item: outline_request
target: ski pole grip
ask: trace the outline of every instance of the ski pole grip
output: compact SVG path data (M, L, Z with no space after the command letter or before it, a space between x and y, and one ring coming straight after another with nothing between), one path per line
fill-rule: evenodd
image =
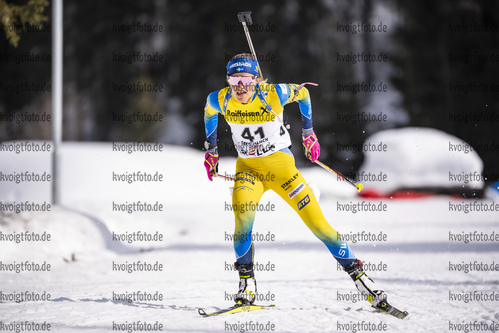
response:
M237 15L240 23L246 22L246 24L251 25L252 23L251 15L251 11L248 11L244 12L239 12Z

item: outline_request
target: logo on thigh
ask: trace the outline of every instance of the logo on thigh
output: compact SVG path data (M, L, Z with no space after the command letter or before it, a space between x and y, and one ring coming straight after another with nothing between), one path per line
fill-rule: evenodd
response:
M254 191L254 189L248 186L244 185L240 185L233 189L237 192L243 190Z
M294 180L298 178L299 173L296 173L294 176L289 179L283 184L281 186L283 189L287 191L290 187L291 189L291 184Z
M300 210L304 207L310 202L310 198L308 194L303 198L303 199L299 201L297 205L299 210Z
M244 172L237 172L235 176L235 182L240 181L240 182L242 185L245 181L248 182L253 185L255 184L255 180L257 180L257 179L254 175Z
M297 194L301 192L305 187L306 186L302 183L300 183L297 187L292 190L288 195L290 199L294 198Z

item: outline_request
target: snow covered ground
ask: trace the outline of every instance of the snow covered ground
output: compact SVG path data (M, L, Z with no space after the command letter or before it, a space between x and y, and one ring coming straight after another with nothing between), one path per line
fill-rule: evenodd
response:
M260 203L274 210L258 213L254 232L269 240L256 242L257 281L262 304L276 304L276 309L208 318L202 318L197 312L198 306L213 310L231 305L230 295L236 292L238 279L232 265L234 258L230 236L233 229L233 213L225 206L230 203L230 183L219 178L210 183L205 176L202 151L164 145L161 152L124 152L112 143L65 143L61 148L62 188L62 204L43 212L9 212L12 203L50 203L50 182L11 181L7 178L0 178L0 331L27 331L31 328L56 332L106 332L117 331L140 332L145 322L152 331L177 332L440 332L499 331L499 199L463 200L444 196L413 200L369 200L355 196L355 191L318 167L302 171L306 179L315 183L321 192L321 206L330 223L346 236L353 250L369 267L368 274L388 293L388 301L411 314L403 320L373 312L366 301L359 301L354 285L346 273L340 270L327 250L305 226L291 208L273 193L265 193ZM0 177L11 177L26 171L40 175L50 172L50 154L41 152L0 152ZM120 182L121 176L139 171L163 176L162 182ZM139 201L162 207L161 211L127 213L116 210L124 205ZM117 237L124 237L139 232L163 237L161 241L117 241ZM40 267L50 264L50 271L10 271L27 262ZM234 173L235 159L221 157L220 172ZM35 238L50 235L50 241L15 241L25 231ZM146 264L152 271L122 271L125 264ZM377 240L356 239L375 235ZM131 303L121 298L136 297ZM494 233L494 241L485 239ZM496 211L482 211L491 207Z

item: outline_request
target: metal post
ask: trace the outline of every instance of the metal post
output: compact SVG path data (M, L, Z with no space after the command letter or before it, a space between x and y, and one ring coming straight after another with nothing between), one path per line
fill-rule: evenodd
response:
M59 180L60 176L59 167L59 150L62 134L62 81L63 59L62 49L63 37L62 0L53 0L52 3L52 89L52 139L53 143L52 164L52 204L56 205L60 203L59 193L60 185Z

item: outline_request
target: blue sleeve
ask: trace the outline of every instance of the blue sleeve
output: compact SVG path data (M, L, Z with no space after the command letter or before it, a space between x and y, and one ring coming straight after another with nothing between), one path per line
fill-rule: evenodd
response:
M298 98L298 103L301 114L302 122L302 127L304 130L313 128L312 127L312 112L311 101L309 93L307 88L303 87L302 87L299 92L299 96L303 94L303 98L299 99Z
M275 84L274 86L279 99L282 107L291 102L290 100L292 96L292 93L290 88L288 84L284 84L283 83L279 84Z
M308 90L304 86L297 92L294 90L299 86L294 84L276 84L275 86L277 94L281 103L281 106L283 106L294 101L297 101L300 109L302 121L302 126L304 130L312 128L312 110L310 96ZM292 91L291 85L293 89Z
M212 93L208 96L205 108L204 117L205 127L205 131L207 140L210 144L210 146L216 146L217 136L218 114L221 113L221 110L218 98L219 91L217 91Z

